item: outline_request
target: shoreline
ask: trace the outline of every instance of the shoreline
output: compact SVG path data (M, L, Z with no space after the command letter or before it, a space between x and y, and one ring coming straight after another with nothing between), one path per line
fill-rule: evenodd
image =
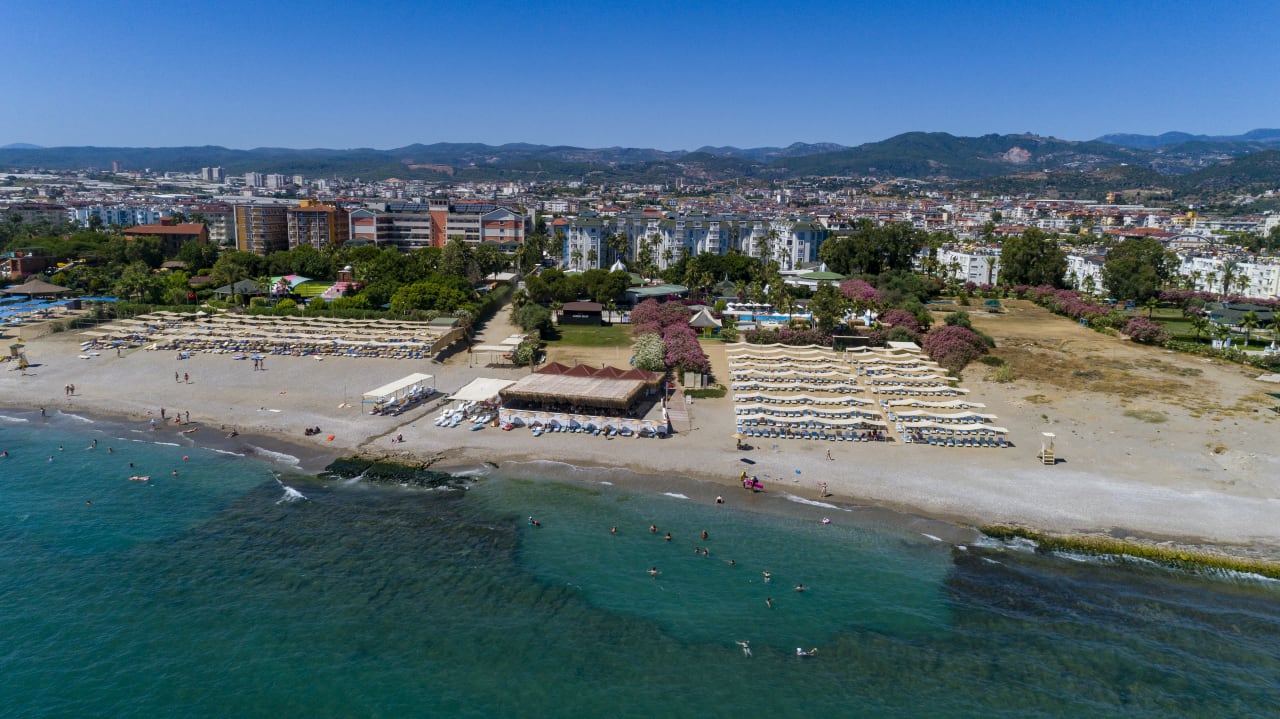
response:
M301 473L318 478L333 461L348 459L370 460L460 477L499 480L520 478L554 482L619 484L629 489L710 503L722 495L738 509L808 518L852 512L859 521L886 525L960 547L972 544L984 537L1000 541L1023 539L1035 542L1038 551L1078 552L1098 557L1119 556L1151 561L1167 568L1185 570L1218 569L1258 575L1270 579L1280 579L1280 554L1258 551L1258 547L1219 542L1201 537L1152 535L1137 533L1115 536L1118 530L1052 531L1024 522L988 522L976 517L924 512L918 507L833 493L816 501L791 492L786 484L775 480L759 493L745 493L735 478L688 471L677 474L654 474L634 466L581 461L532 459L517 453L497 453L479 457L466 449L442 450L425 456L413 451L384 449L371 438L353 451L327 452L270 432L243 432L231 440L215 429L205 432L188 434L178 440L193 446L257 459L284 471ZM123 431L132 431L135 419L89 408L68 412L60 409L48 418L70 430L78 415ZM39 408L0 405L0 413L39 422ZM152 441L161 442L175 438L158 429Z
M688 405L688 426L668 439L605 438L563 434L535 438L527 431L441 429L434 426L435 401L395 417L369 415L361 409L361 392L419 371L432 373L436 389L450 394L477 377L519 378L529 370L470 365L466 356L428 363L388 359L271 356L264 372L224 355L198 354L179 361L173 353L139 349L84 357L76 333L56 333L27 342L32 370L0 372L5 406L37 414L41 406L142 429L161 407L190 413L191 424L158 431L181 442L240 453L248 445L299 459L287 468L315 475L336 458L361 455L433 468L478 467L487 462L539 471L537 462L554 461L589 472L624 471L659 481L693 481L733 497L741 471L760 477L771 495L785 492L807 501L819 500L819 482L829 483L829 503L972 529L994 524L1027 527L1051 536L1104 536L1156 546L1163 544L1251 559L1280 560L1280 529L1273 520L1280 502L1280 460L1272 450L1276 421L1256 411L1256 383L1235 368L1123 343L1055 318L1039 319L1042 309L1029 307L1022 326L1004 326L1009 348L1043 364L1049 350L1018 334L1022 327L1051 329L1081 357L1106 370L1111 362L1130 383L1123 395L1112 384L1076 390L1072 379L1054 385L1052 377L997 384L985 377L983 366L970 367L967 385L1009 429L1014 449L942 449L892 443L765 442L746 451L735 450L733 397L696 400ZM1056 431L1061 463L1049 469L1035 461L1042 431ZM717 376L727 376L723 344L705 344ZM575 347L564 361L612 362L611 348L596 356ZM990 322L1019 321L1020 305L1011 304L1009 313ZM57 394L68 382L77 384L75 395ZM232 442L221 426L240 432ZM321 426L320 436L303 432Z

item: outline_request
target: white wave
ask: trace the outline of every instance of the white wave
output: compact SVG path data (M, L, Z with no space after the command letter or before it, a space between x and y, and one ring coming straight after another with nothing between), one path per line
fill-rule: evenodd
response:
M214 449L210 451L212 451L219 454L223 454L238 457L244 457L244 454L231 451L227 450L218 449Z
M83 416L68 412L60 411L60 414L75 420L85 423L95 423L95 420Z
M937 536L931 534L925 533L921 533L921 535L936 542L943 542L944 540Z
M284 495L275 503L278 505L284 503L292 503L298 501L309 501L307 497L297 490L282 483L280 485L284 491Z
M662 495L680 499L686 500L690 498L686 495L681 493L667 492L663 492Z
M178 443L168 442L154 442L153 444L161 446L167 446L178 447L183 445Z
M0 422L17 423L26 423L30 421L27 418L15 417L4 415L0 415Z
M599 484L606 486L613 486L614 482L604 481L600 481Z
M845 511L851 511L850 509L841 507L835 504L813 500L783 492L781 496L789 501L801 504L829 509Z
M300 458L286 453L278 452L252 445L248 446L255 455L264 457L273 461L296 466L300 463Z
M981 557L982 560L989 563L999 565L1003 563L987 557Z
M455 476L464 477L488 477L492 469L488 467L479 467L450 473Z

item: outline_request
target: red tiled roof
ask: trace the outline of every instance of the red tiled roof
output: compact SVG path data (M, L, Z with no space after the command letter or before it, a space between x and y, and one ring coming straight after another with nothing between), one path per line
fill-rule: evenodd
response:
M182 223L175 225L166 225L154 224L134 226L125 230L125 234L150 235L198 235L205 231L205 225L201 223Z

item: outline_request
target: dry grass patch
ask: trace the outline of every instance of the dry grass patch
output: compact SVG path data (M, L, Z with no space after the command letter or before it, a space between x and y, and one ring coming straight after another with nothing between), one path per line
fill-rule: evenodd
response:
M1132 409L1123 411L1124 416L1155 424L1166 422L1169 418L1164 413L1154 410L1143 410Z
M1042 394L1035 394L1024 397L1024 400L1032 404L1047 404L1052 401L1046 396Z

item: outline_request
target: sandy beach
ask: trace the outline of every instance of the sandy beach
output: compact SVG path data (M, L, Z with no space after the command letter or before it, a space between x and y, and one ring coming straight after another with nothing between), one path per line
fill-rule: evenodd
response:
M1084 329L1028 303L1010 302L1004 315L974 314L974 323L998 339L996 354L1014 370L1013 382L996 383L991 366L976 364L964 371L963 384L1008 430L1013 449L943 448L902 444L772 440L746 450L735 449L732 397L691 403L688 428L667 439L613 438L563 434L533 437L530 432L436 428L434 401L397 417L371 416L361 409L361 393L414 372L432 373L439 391L454 392L475 377L519 378L530 370L468 365L475 359L461 352L439 362L365 358L268 356L262 371L226 355L197 354L180 361L175 353L137 349L81 357L81 335L60 332L29 340L25 348L32 365L24 377L11 362L0 373L4 406L103 416L147 426L157 419L157 433L184 433L195 442L225 442L232 427L242 435L262 435L295 449L309 471L333 457L358 451L453 466L557 461L580 467L626 468L645 476L679 476L707 482L709 494L743 492L736 479L743 470L762 479L768 492L816 501L823 481L837 503L878 506L965 524L1013 523L1059 533L1098 533L1196 546L1212 545L1232 554L1280 559L1280 462L1275 453L1277 421L1268 392L1280 388L1256 380L1258 371L1141 346ZM618 350L573 350L550 360L618 363ZM1055 432L1059 464L1047 468L1036 460L1043 431ZM728 377L725 351L720 343L705 344L718 378ZM499 318L484 332L502 338L511 328ZM305 435L307 427L321 427L320 435Z

